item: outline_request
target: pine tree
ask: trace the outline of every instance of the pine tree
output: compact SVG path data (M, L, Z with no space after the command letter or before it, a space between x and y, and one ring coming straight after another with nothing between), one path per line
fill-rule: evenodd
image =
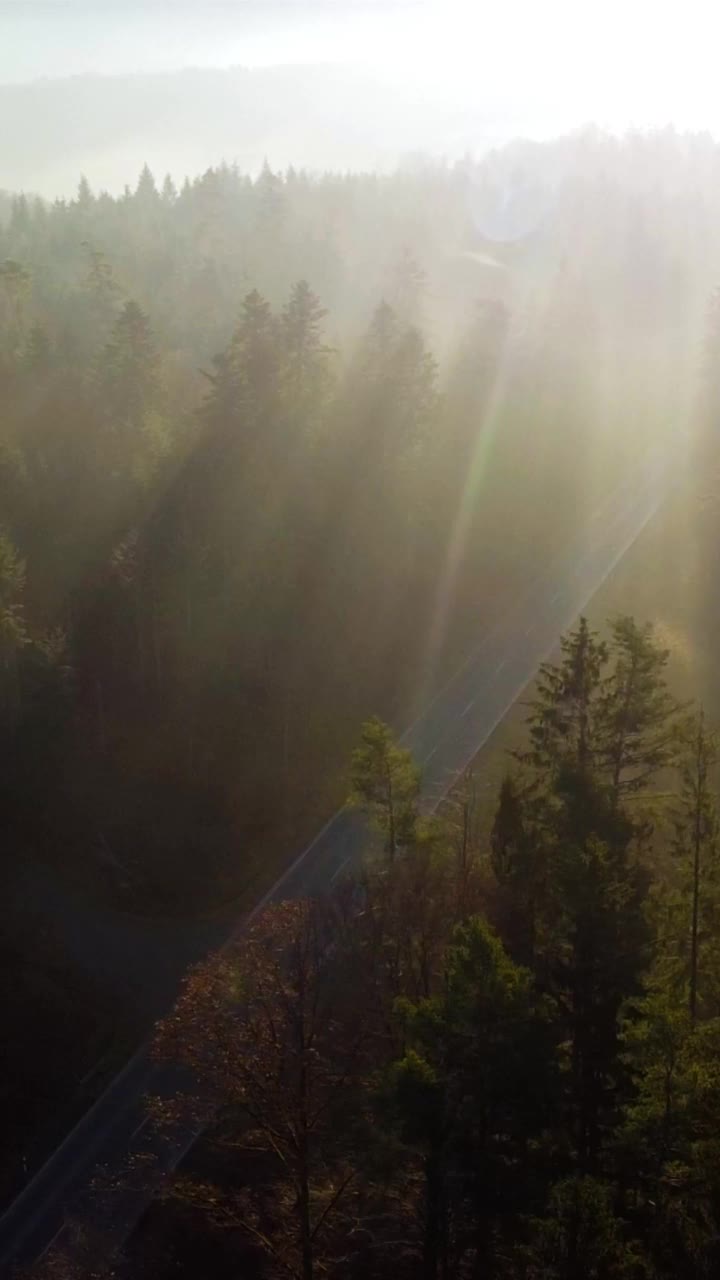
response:
M282 354L281 374L283 395L286 401L286 410L296 422L301 422L312 414L320 411L329 383L328 357L331 350L322 343L321 326L327 312L304 279L292 288L290 298L281 315L279 325L279 341Z
M382 833L385 851L392 862L400 847L413 839L416 829L420 774L410 752L396 746L390 728L376 716L363 725L360 744L353 752L351 770L352 782L351 803L365 810Z
M491 833L491 864L498 880L514 878L518 873L522 874L522 848L525 836L524 815L522 801L516 781L509 774L502 779L497 808Z
M532 797L522 787L518 779L508 775L502 781L490 837L490 861L501 895L500 911L502 918L503 936L514 958L524 964L532 966L535 962L547 893L548 844L543 831L533 819L538 815Z
M159 199L154 177L147 163L145 163L140 173L135 193L135 198L140 204L149 205L154 204Z
M679 1006L672 996L653 990L645 999L629 1006L623 1026L623 1048L636 1085L635 1095L626 1109L620 1141L630 1159L641 1167L634 1172L652 1180L652 1194L658 1191L664 1165L675 1157L685 1142L683 1113L687 1102L687 1072L692 1056L692 1023L686 1007Z
M561 639L561 661L557 665L546 663L541 667L537 694L529 715L530 747L516 755L538 775L559 777L563 770L577 770L607 786L615 802L646 789L660 770L671 764L675 752L677 703L668 690L665 675L669 653L657 645L650 624L639 627L631 617L621 617L611 622L609 643L600 640L582 617L574 631Z
M636 794L647 787L657 773L672 762L675 752L677 703L667 689L665 674L669 653L656 643L650 623L640 628L631 617L623 616L612 622L609 654L612 670L604 682L599 711L601 723L601 766L608 774L611 791L616 802L623 796Z
M158 358L148 317L134 300L129 300L124 305L116 321L109 341L103 351L100 366L100 386L105 399L105 409L112 424L117 428L129 427L138 430L142 425L146 414L155 402L158 389Z
M620 826L613 839L587 835L579 846L559 834L548 867L549 899L544 924L544 962L538 972L557 1002L559 1013L567 1031L570 1047L568 1094L578 1168L585 1173L595 1172L624 1097L625 1084L620 1066L620 1015L626 1000L642 994L644 973L649 960L650 932L643 913L649 878L631 855L632 826L626 822L624 834Z
M98 443L97 468L108 468L112 480L110 490L122 502L133 501L132 495L147 484L162 454L164 424L158 413L160 402L160 374L158 353L148 317L134 300L128 300L115 319L109 338L97 359L96 390L105 431Z
M214 359L214 372L208 376L212 389L203 410L204 419L227 440L239 437L252 441L254 432L262 426L270 427L276 395L279 358L277 327L270 305L255 288L244 298L239 322L225 351Z
M616 796L612 764L619 764L618 779L625 767L645 767L639 783L644 786L658 757L658 735L665 734L658 709L673 710L657 677L658 659L641 635L642 677L629 687L626 639L635 650L636 628L625 624L620 629L619 653L608 681L605 671L610 651L582 618L576 629L561 641L561 663L542 666L538 694L528 714L530 748L515 753L524 766L526 781L521 812L515 797L506 795L501 815L503 829L509 828L509 799L513 800L512 824L516 833L522 827L531 866L541 867L543 888L534 922L534 966L539 980L554 996L567 1029L571 1049L568 1084L579 1170L592 1173L619 1103L619 1016L624 1000L642 990L642 974L648 963L649 930L642 912L649 879L635 857L637 827ZM608 742L614 750L609 766Z
M708 728L702 711L687 722L683 729L684 751L680 766L681 790L675 812L674 855L680 867L688 918L681 934L690 944L681 946L681 954L687 954L687 987L690 1018L695 1021L706 991L706 960L715 940L720 913L720 835L714 779L718 758L718 736Z
M84 173L80 179L77 191L76 203L81 213L85 213L89 211L94 203L94 197L88 181Z
M407 1051L386 1073L380 1124L392 1123L402 1141L419 1156L423 1190L417 1213L423 1230L419 1273L427 1280L464 1273L491 1274L513 1244L521 1212L529 1206L533 1174L533 1142L548 1122L555 1095L554 1035L547 1006L535 995L531 974L512 963L492 929L480 918L472 918L455 929L446 953L440 993L417 1003L399 1001L396 1008L404 1021Z
M13 241L22 243L26 238L30 230L30 211L26 194L22 193L12 198L10 213L10 230Z
M167 173L164 179L161 194L163 203L167 206L172 206L176 202L178 194L177 189L170 173Z
M0 298L2 302L2 309L0 313L0 322L4 331L4 346L11 354L15 354L21 347L24 339L26 324L26 305L31 292L32 278L30 271L19 262L13 259L6 259L0 266Z
M266 240L268 248L273 238L280 235L287 211L287 206L282 177L272 171L266 158L254 185L256 195L257 219L258 230Z
M718 1171L720 1116L720 1018L693 1022L686 1004L678 1004L673 995L657 991L630 1011L624 1037L627 1063L633 1075L634 1091L616 1140L620 1168L631 1189L628 1199L651 1266L650 1275L666 1278L683 1275L698 1280L716 1274L720 1258L720 1182Z
M567 768L587 774L597 765L598 743L596 734L603 671L608 655L607 647L588 626L587 620L583 616L574 631L561 639L561 660L558 666L548 663L541 665L537 693L528 718L530 748L516 753L517 758L534 770L539 779L556 778Z
M614 1189L611 1184L595 1177L581 1175L556 1181L549 1195L546 1216L534 1223L535 1233L530 1253L533 1260L528 1274L547 1280L600 1280L630 1280L634 1276L647 1275L644 1258L628 1245L623 1234L622 1225L614 1211Z
M104 252L95 248L85 240L82 247L87 251L89 258L88 270L83 283L83 287L89 295L92 301L96 320L106 324L114 313L121 290L115 279L112 266Z

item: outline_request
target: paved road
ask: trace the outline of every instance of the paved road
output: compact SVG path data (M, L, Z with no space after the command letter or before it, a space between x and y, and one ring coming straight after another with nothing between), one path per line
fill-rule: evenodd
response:
M535 583L486 634L460 670L401 739L423 764L423 806L430 812L493 731L566 630L652 518L669 490L674 474L672 459L666 453L647 458L591 513L585 529L562 556L553 559ZM153 1137L145 1126L143 1093L171 1090L175 1082L150 1064L147 1047L143 1045L0 1219L0 1268L38 1260L63 1233L66 1213L82 1211L85 1188L92 1170L100 1163L116 1168L133 1151L152 1149ZM327 886L359 855L366 837L358 815L345 810L337 813L256 907L253 916L272 900L311 894ZM117 1203L105 1228L116 1240L124 1238L142 1211L144 1200L133 1193ZM194 1135L184 1134L173 1151L163 1149L163 1158L172 1168L193 1143Z

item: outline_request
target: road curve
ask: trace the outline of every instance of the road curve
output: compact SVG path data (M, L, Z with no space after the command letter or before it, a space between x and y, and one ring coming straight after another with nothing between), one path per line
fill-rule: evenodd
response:
M584 529L563 554L549 562L545 572L484 637L460 669L401 739L423 765L422 804L430 812L490 735L569 627L655 514L678 475L671 456L665 450L644 459L591 514ZM144 1093L172 1090L173 1080L151 1064L147 1044L135 1054L0 1219L0 1267L5 1275L15 1265L36 1262L62 1237L67 1213L83 1213L83 1199L92 1171L99 1164L117 1168L131 1151L152 1149L153 1137L145 1128ZM359 855L366 837L358 814L343 809L332 818L226 941L230 941L271 901L311 894L327 886ZM120 1243L137 1220L147 1200L132 1192L114 1210L112 1220L102 1225L112 1239ZM195 1134L180 1135L174 1148L161 1150L164 1162L172 1169L192 1144Z

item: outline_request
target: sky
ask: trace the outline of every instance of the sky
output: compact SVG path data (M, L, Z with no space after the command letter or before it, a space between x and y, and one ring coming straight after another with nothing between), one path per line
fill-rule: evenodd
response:
M37 0L0 0L0 83L79 74L171 69L189 66L267 65L322 62L368 65L395 82L462 105L521 103L544 122L556 118L568 128L592 121L612 127L673 123L680 127L720 129L720 96L717 92L717 52L720 21L710 0L498 0L291 0Z
M594 124L612 131L649 127L706 130L720 137L720 93L716 92L720 18L708 0L390 0L0 0L0 187L66 195L74 190L79 173L87 170L97 185L120 191L145 160L178 178L228 158L253 173L267 157L277 166L388 168L407 155L475 156L516 136L543 139ZM329 87L314 71L301 90L259 89L251 110L222 113L211 91L184 124L175 125L179 88L152 90L154 105L142 119L109 79L89 94L60 85L51 95L39 87L47 80L204 68L318 67L340 70L348 87ZM276 119L266 121L266 94L275 94ZM372 76L370 82L343 75L349 66ZM12 86L34 85L21 100ZM327 93L319 108L309 98Z

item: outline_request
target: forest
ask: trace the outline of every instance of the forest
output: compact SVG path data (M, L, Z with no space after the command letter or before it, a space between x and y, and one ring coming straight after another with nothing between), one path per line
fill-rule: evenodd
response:
M0 929L8 1048L0 1073L7 1115L0 1184L9 1199L93 1096L95 1062L118 1063L163 1011L173 972L131 979L134 945L83 964L81 911L118 927L178 929L237 918L254 903L351 790L386 836L358 876L318 902L291 902L263 916L234 955L192 971L175 1014L160 1023L157 1053L192 1066L213 1100L207 1169L180 1186L178 1228L224 1265L270 1274L376 1274L576 1276L596 1249L595 1275L711 1275L717 1262L712 1174L714 814L716 680L709 660L693 693L708 719L682 702L666 678L667 650L642 623L615 618L601 637L580 624L535 691L526 749L502 787L494 823L478 823L461 787L435 821L418 810L416 769L394 742L479 638L650 452L680 447L688 469L682 507L701 544L691 637L707 655L717 628L716 420L720 411L720 164L712 138L667 130L615 138L592 128L552 143L518 143L453 165L420 161L387 175L213 168L179 186L145 167L134 185L113 197L82 177L72 201L0 192L0 790L5 832L0 880L8 904ZM259 1101L257 1077L233 1075L216 1049L229 1035L235 1058L269 1071L275 1106L304 1081L281 1141ZM390 835L371 775L381 755L397 768L402 806ZM241 980L253 1018L219 1021L223 990ZM292 1035L322 1009L311 1073ZM224 1170L217 1152L244 1145L250 1118L253 1150ZM153 1241L132 1274L162 1274ZM267 983L286 1021L264 1023ZM71 954L55 921L62 915L79 942Z
M436 817L424 818L418 808L419 769L378 717L366 722L351 761L352 801L366 812L374 834L363 867L318 898L280 902L264 911L241 938L189 972L174 1011L157 1026L155 1060L186 1069L185 1089L147 1102L159 1135L188 1124L202 1135L176 1175L156 1175L151 1155L97 1181L96 1229L71 1263L61 1253L33 1275L231 1276L484 1277L540 1278L710 1277L718 1270L720 1074L719 829L715 783L720 743L701 711L680 704L667 687L667 656L648 626L621 615L609 621L605 641L583 619L563 638L559 662L544 664L528 710L526 737L502 783L487 844L479 837L476 778L468 772ZM101 1269L103 1212L123 1186L147 1186L157 1197L122 1263Z

